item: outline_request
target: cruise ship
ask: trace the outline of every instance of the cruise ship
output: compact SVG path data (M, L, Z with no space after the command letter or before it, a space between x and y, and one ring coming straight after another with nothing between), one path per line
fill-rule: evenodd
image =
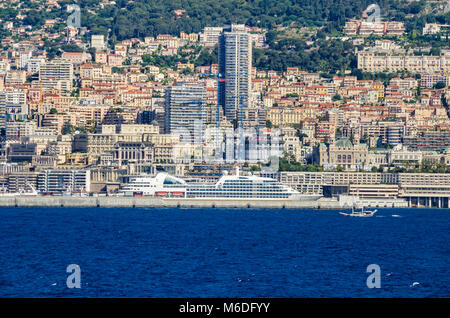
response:
M132 177L129 183L125 185L121 191L124 195L145 196L156 196L170 198L205 199L260 200L315 200L321 197L317 195L304 195L293 189L285 185L281 184L275 179L250 175L242 177L237 169L236 175L224 175L215 183L203 183L195 182L189 183L182 179L163 173L159 173L154 177Z

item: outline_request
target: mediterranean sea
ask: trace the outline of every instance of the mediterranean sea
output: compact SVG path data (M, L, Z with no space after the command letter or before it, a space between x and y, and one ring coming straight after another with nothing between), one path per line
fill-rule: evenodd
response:
M0 208L0 297L450 297L450 210L438 209L382 209L372 218L357 218L340 215L337 210L190 209L115 208ZM66 267L76 263L80 269L80 288L68 288ZM367 288L366 279L372 274L365 271L371 263L380 267L380 288Z

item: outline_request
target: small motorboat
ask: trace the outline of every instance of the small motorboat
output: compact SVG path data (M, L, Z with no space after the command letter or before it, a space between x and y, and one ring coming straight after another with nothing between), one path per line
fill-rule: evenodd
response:
M352 207L352 211L351 213L339 212L341 215L359 217L372 217L377 211L377 209L373 210L374 211L366 210L362 206L361 211L355 211L354 207Z

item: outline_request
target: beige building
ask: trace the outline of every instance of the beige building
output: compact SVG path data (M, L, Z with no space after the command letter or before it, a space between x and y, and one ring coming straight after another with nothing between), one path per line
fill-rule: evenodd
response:
M266 119L270 121L273 125L278 126L283 126L295 124L298 124L306 118L315 116L317 111L313 109L309 108L293 107L294 108L276 107L268 109L266 115Z
M56 156L58 165L66 162L66 155L72 153L72 139L70 135L60 135L62 136L58 136L58 139L47 144L47 153L50 155Z
M305 194L323 194L325 186L343 186L348 187L348 192L356 196L377 198L384 197L392 197L397 194L398 198L405 198L410 206L450 207L450 174L432 173L384 173L362 172L280 172L280 179L281 182Z
M73 88L74 72L73 64L69 62L62 60L55 60L40 66L39 78L43 87L49 89L53 88L57 89L66 93L70 92Z
M365 72L395 72L408 71L412 73L429 74L448 74L450 71L450 56L445 55L439 56L409 56L403 55L399 56L389 55L377 55L372 52L359 52L357 57L358 61L358 68Z
M91 47L96 49L97 50L104 50L106 47L104 39L104 35L92 35L91 38Z
M152 153L152 159L156 162L169 162L173 161L173 148L175 144L179 142L179 137L165 134L159 134L159 127L152 125L124 124L120 125L102 125L99 131L94 134L79 134L74 136L74 150L87 152L91 156L98 157L107 153L112 153L118 149L119 144L121 149L125 146L140 144L151 144L154 149ZM125 157L120 156L123 160Z
M399 185L374 184L349 184L349 190L348 194L354 196L362 198L397 198L399 194Z
M368 148L366 144L361 144L357 143L354 145L347 137L341 137L331 144L327 145L322 143L315 149L315 160L322 166L326 168L335 168L340 166L346 170L357 170L358 167L364 167L368 162Z

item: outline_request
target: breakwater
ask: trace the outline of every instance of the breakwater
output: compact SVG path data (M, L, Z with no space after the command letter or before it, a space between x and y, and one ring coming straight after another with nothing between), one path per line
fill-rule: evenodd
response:
M31 207L35 206L44 207L129 207L139 208L144 207L167 208L246 208L301 209L338 209L346 206L345 202L334 199L329 199L323 198L313 201L288 200L284 201L276 200L235 200L231 199L221 200L183 199L172 199L152 197L120 197L110 196L88 197L62 196L45 197L43 196L13 196L9 197L0 197L0 207ZM365 206L370 207L407 207L406 202L394 200L377 200L370 202L365 202Z

